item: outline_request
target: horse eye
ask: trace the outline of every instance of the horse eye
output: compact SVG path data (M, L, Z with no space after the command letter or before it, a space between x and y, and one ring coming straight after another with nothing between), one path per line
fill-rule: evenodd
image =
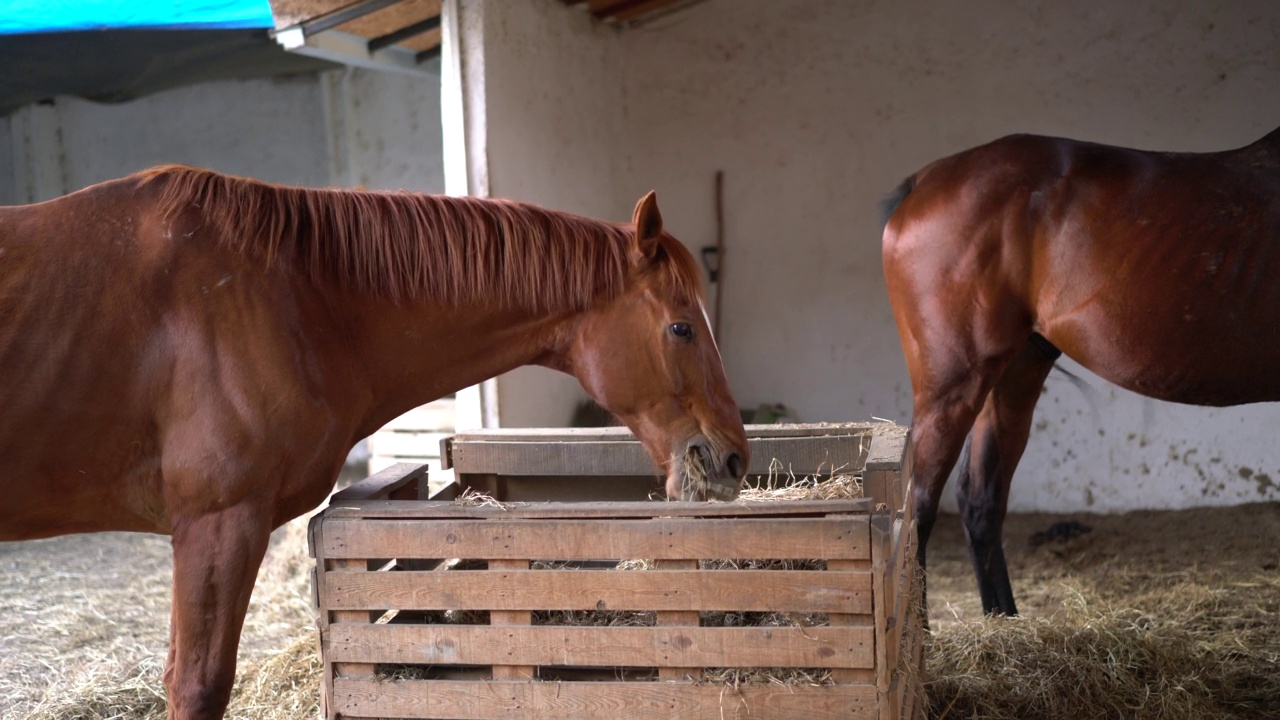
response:
M693 330L690 324L682 322L678 322L670 325L668 330L676 337L685 340L690 340L693 336Z

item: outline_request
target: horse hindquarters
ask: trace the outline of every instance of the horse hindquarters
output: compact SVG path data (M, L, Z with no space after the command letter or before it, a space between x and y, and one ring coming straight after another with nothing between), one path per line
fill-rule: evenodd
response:
M918 176L919 181L895 210L884 230L883 254L886 283L913 388L912 455L915 511L918 531L918 558L922 568L926 567L926 550L943 488L990 393L1033 332L1024 303L1009 293L1000 245L1004 240L998 225L974 223L978 209L967 204L965 197L991 197L980 193L961 194L950 189L964 183L964 168L954 166ZM996 538L1007 493L994 493L994 515L980 513L984 521L995 517ZM1003 565L1003 556L991 560Z

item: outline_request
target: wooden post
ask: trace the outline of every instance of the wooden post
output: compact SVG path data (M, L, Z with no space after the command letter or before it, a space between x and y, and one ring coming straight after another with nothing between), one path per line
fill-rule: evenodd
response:
M700 627L700 611L656 611L656 624L661 627ZM698 680L702 678L702 668L669 667L663 666L659 668L659 679L665 681ZM689 560L671 559L655 561L655 568L660 569L698 569L698 563L697 559Z
M537 667L525 665L493 665L492 670L492 679L497 680L531 680L536 678ZM502 611L492 610L490 614L490 624L495 627L506 626L531 626L532 616L531 611L525 610ZM528 570L530 566L529 560L488 560L489 572L507 570Z

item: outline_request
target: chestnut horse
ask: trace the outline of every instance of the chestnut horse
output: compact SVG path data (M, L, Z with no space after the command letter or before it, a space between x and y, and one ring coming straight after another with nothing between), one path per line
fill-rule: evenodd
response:
M0 209L0 541L115 529L170 534L174 561L170 652L164 676L171 718L221 718L231 691L239 635L253 584L272 529L316 506L328 495L351 445L406 410L527 363L573 373L592 397L631 428L666 475L667 493L683 499L733 499L750 460L744 430L704 313L699 271L688 250L666 233L652 192L638 203L632 225L607 223L512 202L409 194L279 187L191 168L161 167L36 205Z
M1205 154L1147 152L1054 138L1015 135L935 162L909 178L887 201L883 245L885 279L914 392L913 473L921 566L942 489L970 433L969 448L957 474L959 506L984 608L989 613L1017 614L1001 542L1011 478L1028 440L1033 411L1048 373L1063 353L1110 382L1153 398L1196 405L1223 406L1280 399L1280 129L1241 149Z

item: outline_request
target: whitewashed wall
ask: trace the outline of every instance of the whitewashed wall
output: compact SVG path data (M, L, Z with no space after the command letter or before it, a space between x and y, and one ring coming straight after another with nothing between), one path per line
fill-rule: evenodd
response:
M374 189L407 189L435 191L443 190L438 61L421 77L362 70L342 70L269 79L212 82L177 88L119 104L101 104L70 97L24 107L0 122L0 202L29 202L43 200L158 164L182 163L275 182L312 186L362 186Z
M1243 145L1280 124L1280 3L1205 0L1054 3L996 0L954 3L937 0L710 0L638 28L617 31L565 13L551 0L517 3L473 0L484 6L486 34L485 58L488 108L488 162L495 194L522 197L588 213L625 216L629 201L655 187L670 229L694 248L713 241L712 177L725 170L727 256L721 343L731 383L742 406L782 401L807 421L864 419L872 415L910 422L910 392L881 277L878 200L905 176L934 159L1015 131L1054 134L1154 149L1205 150ZM1088 377L1096 393L1092 406L1072 384L1052 375L1026 459L1015 483L1014 510L1114 510L1280 499L1280 455L1273 448L1280 407L1198 410L1140 399ZM501 386L503 424L538 424L566 417L573 392L511 378Z
M468 145L483 156L484 167L473 172L485 173L489 196L513 198L603 219L627 221L640 191L627 198L613 183L623 148L619 134L624 110L623 91L616 69L616 34L595 26L586 14L566 10L561 4L544 0L517 2L464 0L460 3L463 54L483 53L483 63L471 63L467 83L482 90L482 103L473 99L472 108L480 106L483 117L474 122ZM542 368L527 367L502 376L498 381L498 421L504 427L564 426L570 422L575 402L586 397L574 377Z

